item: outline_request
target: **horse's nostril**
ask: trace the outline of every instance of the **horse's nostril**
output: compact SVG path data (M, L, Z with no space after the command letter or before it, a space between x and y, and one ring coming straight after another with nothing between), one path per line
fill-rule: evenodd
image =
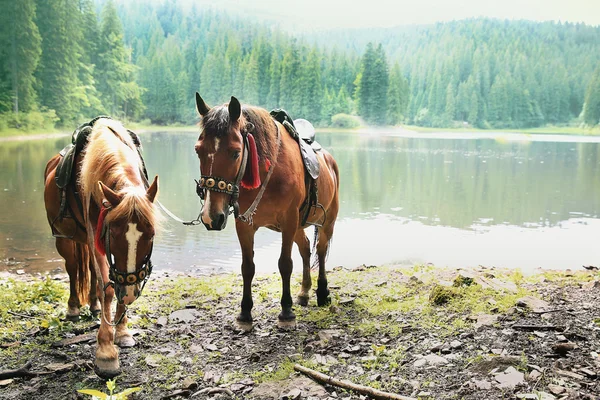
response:
M222 229L224 225L225 221L225 214L221 213L217 215L216 226L217 227L220 229Z

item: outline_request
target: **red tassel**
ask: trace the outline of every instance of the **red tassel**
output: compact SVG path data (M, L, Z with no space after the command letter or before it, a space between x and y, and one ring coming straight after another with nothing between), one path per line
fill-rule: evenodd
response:
M252 134L248 134L249 150L249 157L248 162L244 176L241 183L241 186L246 189L255 189L259 187L261 183L260 178L258 160L258 155L255 140Z
M103 239L102 234L104 222L105 217L109 209L102 206L101 209L96 229L94 241L96 250L103 256L106 254L105 243Z
M266 159L265 162L265 172L268 172L271 166L271 163L269 159Z

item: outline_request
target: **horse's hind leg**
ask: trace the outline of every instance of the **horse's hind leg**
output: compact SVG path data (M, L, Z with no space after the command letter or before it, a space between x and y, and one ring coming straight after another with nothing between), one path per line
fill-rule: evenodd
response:
M253 260L254 256L254 241L255 229L251 226L242 222L236 222L236 229L242 253L242 264L241 268L243 279L243 295L241 305L241 311L236 319L236 323L239 328L246 332L252 330L253 325L253 321L251 312L253 307L252 293L251 290L252 282L255 272L255 265Z
M56 248L58 252L65 260L65 267L69 276L70 295L68 301L68 308L66 316L67 320L74 321L78 321L80 317L80 308L81 306L77 290L78 271L79 271L77 263L78 261L75 252L74 242L69 239L61 238L56 238Z
M301 289L297 299L298 304L302 306L308 306L309 295L312 284L310 270L310 258L311 254L310 247L310 243L303 229L299 229L296 233L294 240L297 245L303 261L303 273Z
M318 306L325 306L331 303L326 275L325 263L330 242L333 232L334 220L329 224L327 224L323 227L318 239L317 249L317 253L319 268L319 273L317 283L317 302Z
M101 312L101 307L99 299L101 287L100 289L99 285L96 272L90 257L89 263L90 277L90 283L89 298L90 310L92 314L95 318L99 317Z

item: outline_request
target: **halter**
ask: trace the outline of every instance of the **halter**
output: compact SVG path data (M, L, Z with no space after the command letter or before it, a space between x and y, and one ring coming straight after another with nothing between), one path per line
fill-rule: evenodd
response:
M230 195L228 216L233 213L235 217L252 225L253 221L252 218L261 199L274 169L274 164L271 163L265 180L261 184L260 191L251 206L241 215L239 213L239 205L240 183L244 176L247 167L249 148L248 131L247 129L242 132L244 146L241 165L234 182L218 177L206 175L202 175L199 181L196 180L196 193L203 202L207 190L223 193ZM278 151L281 144L279 125L274 121L277 131ZM193 221L187 225L196 225ZM197 219L199 222L201 212Z
M196 192L202 201L205 199L207 190L228 194L230 197L229 204L229 214L233 213L236 219L239 215L239 203L240 183L242 180L247 166L249 149L248 131L244 130L242 134L244 145L241 164L234 182L229 181L219 177L207 175L201 175L200 180L196 182Z
M110 285L115 289L115 285L122 286L131 286L141 283L142 285L138 293L133 293L136 297L140 296L152 272L153 266L151 259L153 248L153 241L151 245L150 250L144 259L141 266L133 272L122 272L117 269L114 261L114 257L111 252L110 247L110 223L105 220L102 223L102 233L100 237L104 239L105 252L109 268L109 280L104 287L104 292ZM103 201L101 212L109 212L113 208L108 202ZM122 303L122 297L117 299Z

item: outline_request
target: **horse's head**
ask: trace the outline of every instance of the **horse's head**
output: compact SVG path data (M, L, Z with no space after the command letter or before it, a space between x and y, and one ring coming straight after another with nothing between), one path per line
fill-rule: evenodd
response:
M198 193L204 202L201 214L201 221L208 230L221 230L225 228L231 206L234 210L237 215L237 201L239 194L239 185L244 177L248 165L246 121L242 114L242 109L239 101L234 96L228 105L219 106L211 109L203 100L197 92L196 99L197 110L202 117L202 131L195 146L195 150L200 160L200 169L201 177L197 187Z
M158 177L155 177L153 182L146 191L140 190L126 190L115 192L103 183L99 182L104 198L99 222L102 226L97 227L96 247L102 255L105 251L109 266L109 273L110 279L114 284L115 294L119 303L130 304L139 296L144 284L152 269L150 258L152 253L155 230L155 219L153 203L156 197L158 189Z

